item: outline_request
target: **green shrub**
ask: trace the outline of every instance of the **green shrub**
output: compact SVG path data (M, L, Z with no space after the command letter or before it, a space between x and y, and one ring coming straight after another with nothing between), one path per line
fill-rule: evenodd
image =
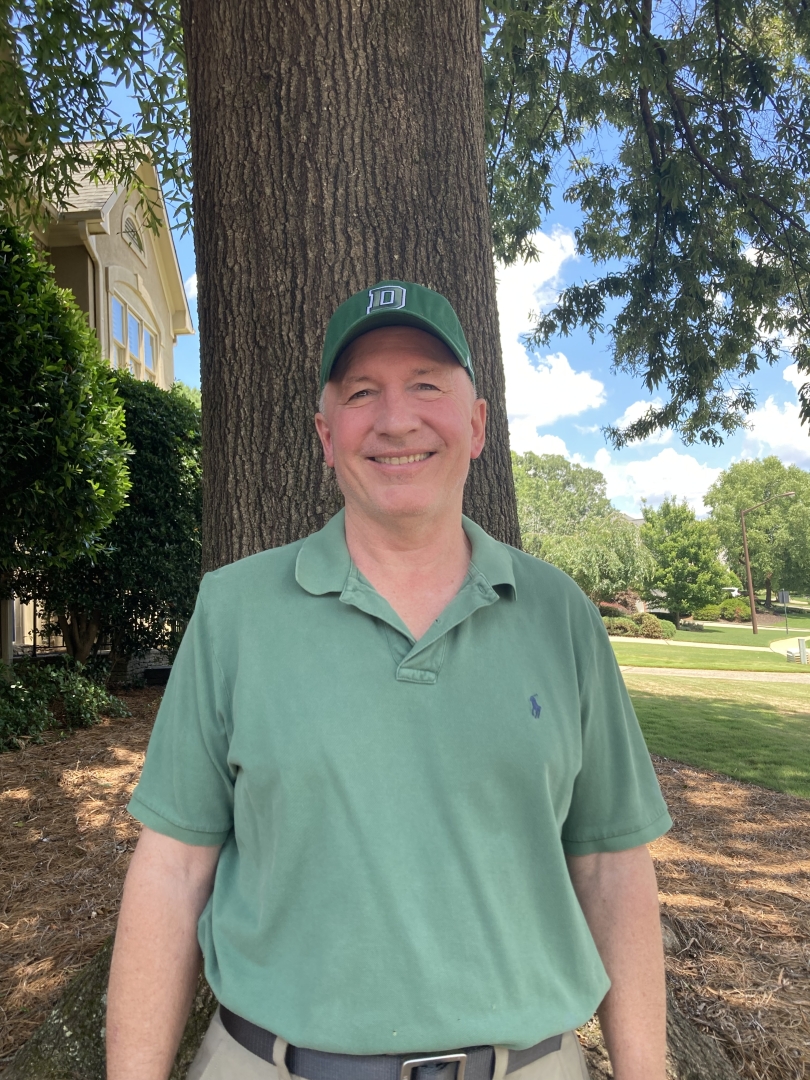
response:
M603 617L603 622L609 635L613 636L642 637L640 628L631 618L623 617Z
M22 661L14 666L13 682L0 681L0 751L20 748L27 740L40 741L43 730L59 726L68 729L91 726L98 723L103 715L120 717L130 715L124 703L106 690L103 684L103 671L96 677L91 677L83 666L69 661L62 664L46 665L28 661Z
M599 603L598 606L600 613L603 618L627 618L627 611L621 607L614 604L604 603Z
M0 677L0 751L20 748L26 739L40 741L41 733L53 723L54 718L47 704L15 678L10 684Z
M721 619L728 621L748 621L751 617L750 605L747 599L740 597L735 598L729 597L719 605Z
M114 374L101 355L98 340L70 291L57 288L53 270L41 257L33 240L0 216L0 578L5 596L11 587L21 595L12 578L22 571L35 573L49 566L59 566L78 555L89 555L103 546L98 536L123 506L130 485L124 441L124 416Z
M645 612L636 615L632 617L632 621L638 626L642 637L653 639L661 639L674 637L675 632L675 628L673 624L662 620L652 613Z
M709 604L695 610L692 614L694 619L701 619L711 621L718 621L721 617L721 604Z

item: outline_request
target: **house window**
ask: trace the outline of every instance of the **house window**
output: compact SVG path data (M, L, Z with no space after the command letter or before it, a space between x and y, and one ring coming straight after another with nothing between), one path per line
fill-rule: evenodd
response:
M153 374L155 369L154 358L157 352L155 335L149 330L145 328L144 333L144 360L147 371Z
M144 242L140 237L140 233L133 217L127 217L124 223L124 239L131 247L135 247L140 254L144 255Z
M112 296L112 331L113 343L111 365L118 370L127 370L138 379L156 380L157 373L158 343L157 336L127 304L117 296Z

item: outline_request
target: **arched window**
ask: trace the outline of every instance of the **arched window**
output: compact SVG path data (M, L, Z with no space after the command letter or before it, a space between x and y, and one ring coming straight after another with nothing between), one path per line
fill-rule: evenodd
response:
M145 263L146 259L146 251L141 230L134 212L130 207L125 208L122 220L122 235L124 239L129 245L139 256Z

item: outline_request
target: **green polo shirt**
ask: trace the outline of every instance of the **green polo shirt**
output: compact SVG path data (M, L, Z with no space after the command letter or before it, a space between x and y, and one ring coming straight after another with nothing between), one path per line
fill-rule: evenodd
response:
M458 594L419 641L349 559L342 513L307 540L261 553L207 575L173 669L130 809L144 825L189 844L222 845L213 892L198 924L206 974L216 997L233 1011L303 1047L355 1054L440 1050L485 1043L522 1048L583 1023L610 986L567 874L565 856L619 850L646 843L664 833L671 823L598 611L570 579L553 567L493 540L467 518L463 524L473 548L469 571Z

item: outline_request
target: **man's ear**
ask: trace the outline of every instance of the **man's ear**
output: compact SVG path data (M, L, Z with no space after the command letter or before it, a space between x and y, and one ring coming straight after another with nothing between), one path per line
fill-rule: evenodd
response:
M471 459L475 459L479 457L483 449L485 442L487 407L486 401L482 398L476 398L473 404L471 421L472 429L471 449L470 454Z
M334 467L334 456L331 433L326 419L322 412L318 412L315 416L315 424L317 432L323 448L325 463L330 467Z

